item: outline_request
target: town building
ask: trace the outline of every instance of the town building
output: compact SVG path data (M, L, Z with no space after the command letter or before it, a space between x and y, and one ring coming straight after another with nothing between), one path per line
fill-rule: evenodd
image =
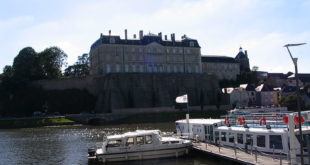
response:
M90 51L90 75L102 75L114 72L130 73L134 72L163 73L161 72L170 73L201 73L201 53L199 44L197 40L189 38L186 35L182 36L181 40L176 40L175 35L172 33L169 41L166 34L163 39L162 33L154 34L150 33L144 36L143 31L139 31L139 39L134 35L133 39L129 39L127 35L127 30L125 30L125 38L121 40L120 36L112 35L109 31L109 35L100 35L100 38L96 42L92 44Z
M257 96L257 105L262 106L278 106L279 104L279 92L274 90L269 86L265 84L261 84L256 88Z
M201 57L202 67L202 72L205 73L210 73L216 75L219 80L227 79L228 80L235 80L240 73L240 63L237 62L234 58L225 56L206 55Z
M247 107L249 103L249 97L247 92L244 88L238 87L236 88L223 88L222 91L224 94L228 94L229 96L229 102L231 107Z

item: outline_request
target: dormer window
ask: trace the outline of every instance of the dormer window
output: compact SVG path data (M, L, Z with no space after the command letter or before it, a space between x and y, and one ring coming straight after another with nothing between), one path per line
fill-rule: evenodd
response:
M194 42L192 41L190 41L189 45L191 46L189 47L194 47Z
M115 43L115 38L111 37L110 39L110 43L113 44Z

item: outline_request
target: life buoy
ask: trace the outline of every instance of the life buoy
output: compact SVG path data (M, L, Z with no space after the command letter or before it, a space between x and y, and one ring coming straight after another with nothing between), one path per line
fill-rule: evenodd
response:
M266 125L266 118L264 117L260 119L259 122L260 125Z
M300 120L299 122L299 117L298 116L294 116L294 120L295 124L299 124L301 121L301 124L304 124L305 120L304 120L303 116L300 116Z
M283 118L283 122L286 124L288 124L288 116L284 116Z
M244 125L245 123L245 117L238 117L238 121L240 125Z
M224 121L225 126L226 125L227 125L231 124L229 122L229 118L227 116Z

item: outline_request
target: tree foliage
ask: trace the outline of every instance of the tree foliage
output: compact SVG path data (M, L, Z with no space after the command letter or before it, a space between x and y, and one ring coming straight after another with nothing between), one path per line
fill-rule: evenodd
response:
M67 77L80 77L89 75L89 58L88 54L83 54L82 56L78 56L78 61L73 65L68 66L65 70L64 76L65 75Z
M40 61L37 54L33 48L29 47L24 47L14 59L12 68L13 68L13 77L19 80L36 80L41 79L43 75L41 66L40 65ZM5 68L3 69L7 69L9 68Z
M38 54L39 57L42 70L43 70L44 78L49 79L53 79L62 77L62 67L67 65L66 61L67 57L67 55L64 51L59 48L54 46L54 47L47 48L43 51Z
M282 96L280 100L279 101L280 105L282 106L286 106L288 109L289 110L297 111L297 98L298 98L296 94L292 94L287 96ZM301 96L299 96L300 101L301 105L301 109L304 109L305 105L304 101L303 101Z

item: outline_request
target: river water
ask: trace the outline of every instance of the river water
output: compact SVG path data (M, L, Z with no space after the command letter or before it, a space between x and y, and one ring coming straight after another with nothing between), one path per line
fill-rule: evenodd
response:
M39 165L52 164L75 165L83 165L88 164L87 153L87 149L96 146L100 146L104 136L132 131L139 129L159 129L164 132L172 132L175 130L174 123L138 124L99 126L84 126L80 125L72 126L43 127L37 128L11 129L0 129L0 164L6 165L13 164L26 164ZM164 165L211 165L220 164L212 160L210 160L202 156L193 155L185 157L150 160L113 163L119 165Z

